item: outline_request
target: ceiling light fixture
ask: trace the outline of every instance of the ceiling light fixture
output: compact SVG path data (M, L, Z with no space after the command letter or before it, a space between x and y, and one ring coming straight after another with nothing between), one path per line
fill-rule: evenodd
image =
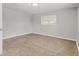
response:
M35 6L38 6L38 3L34 3L31 5Z

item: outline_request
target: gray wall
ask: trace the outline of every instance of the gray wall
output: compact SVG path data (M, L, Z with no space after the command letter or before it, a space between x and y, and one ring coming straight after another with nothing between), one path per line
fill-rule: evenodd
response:
M2 4L0 2L0 55L2 52L2 29L1 31L2 27Z
M4 30L3 34L4 38L11 37L19 35L29 33L33 33L31 32L35 33L48 34L49 35L62 37L67 38L73 39L77 39L77 8L71 8L65 9L54 11L48 13L44 13L37 15L31 15L21 12L11 9L5 8L3 8L3 32ZM40 24L41 22L41 16L45 16L43 15L56 15L57 17L57 24L54 26L45 26Z
M35 15L33 21L33 32L38 33L44 34L48 34L53 36L57 36L67 38L73 39L77 39L77 8L68 8L70 9L65 9L52 12L48 13L44 13L39 15ZM40 24L41 22L41 16L43 16L44 15L56 15L57 17L57 24L54 26L44 26Z
M3 6L3 37L6 38L15 36L20 35L26 34L32 32L32 28L31 25L32 27L31 20L31 15L23 13L24 12L17 11L13 9L4 8Z
M0 30L2 27L2 4L0 2Z
M79 6L78 8L78 48L79 46Z

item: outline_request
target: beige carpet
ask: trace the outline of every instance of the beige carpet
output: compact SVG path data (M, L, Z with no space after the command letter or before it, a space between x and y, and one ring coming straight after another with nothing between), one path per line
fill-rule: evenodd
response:
M3 56L74 56L78 54L76 43L76 42L68 40L61 39L53 37L39 35L37 34L32 34L34 33L31 34L20 36L13 38L3 40Z

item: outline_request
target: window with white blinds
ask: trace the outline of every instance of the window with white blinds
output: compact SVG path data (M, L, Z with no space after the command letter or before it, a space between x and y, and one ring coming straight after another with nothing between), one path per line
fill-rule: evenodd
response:
M46 16L41 16L41 24L44 25L56 25L56 15L50 15Z

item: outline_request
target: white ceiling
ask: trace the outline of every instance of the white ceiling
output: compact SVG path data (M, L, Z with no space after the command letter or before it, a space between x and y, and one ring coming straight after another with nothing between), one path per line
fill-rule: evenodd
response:
M78 5L78 3L38 3L38 6L32 6L32 3L4 3L3 6L4 7L13 9L22 11L27 12L33 14L37 14L51 11L60 9L67 8L77 7Z

